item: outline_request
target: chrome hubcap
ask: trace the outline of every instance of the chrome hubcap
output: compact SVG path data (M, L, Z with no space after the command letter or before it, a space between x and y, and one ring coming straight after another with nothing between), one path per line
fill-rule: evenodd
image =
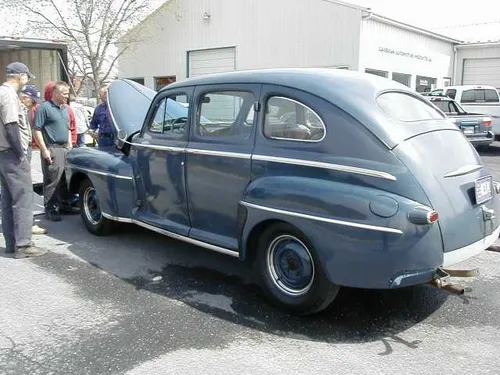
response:
M84 206L84 210L87 220L94 225L97 225L101 219L101 213L100 206L96 191L93 187L88 187L85 191L83 199Z
M312 286L315 275L315 270L313 260L310 252L306 245L294 236L287 235L283 235L276 238L270 245L268 251L268 270L275 285L283 292L291 296L300 296L306 294Z

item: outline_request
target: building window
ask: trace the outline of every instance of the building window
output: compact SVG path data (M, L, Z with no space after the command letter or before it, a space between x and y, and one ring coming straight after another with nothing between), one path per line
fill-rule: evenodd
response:
M386 78L388 78L388 73L387 71L383 71L372 69L365 69L365 73L371 74L379 76Z
M429 77L423 76L417 76L416 79L416 91L419 92L429 92L435 87L436 83L436 78Z
M144 78L127 78L130 80L140 84L143 85L145 84L145 82Z
M410 87L411 83L411 75L407 74L393 72L392 75L392 80L393 80L402 84L406 86Z
M326 130L325 126L319 115L305 105L294 100L282 97L270 97L267 102L265 112L264 135L269 138L284 140L303 141L311 141L318 142L325 138Z
M154 78L155 82L155 90L158 91L162 89L164 87L172 83L176 82L176 76L165 76L163 77L156 77Z

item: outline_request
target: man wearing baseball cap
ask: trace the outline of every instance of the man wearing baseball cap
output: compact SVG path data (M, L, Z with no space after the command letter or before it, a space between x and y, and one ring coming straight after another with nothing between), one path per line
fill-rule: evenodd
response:
M26 120L18 93L27 83L29 79L33 77L27 66L19 62L15 62L8 65L6 70L7 80L0 88L0 183L2 194L1 204L2 212L2 227L7 253L14 253L15 258L23 258L44 255L47 251L36 247L31 243L33 218L33 191L30 166L25 153L20 129L26 126Z

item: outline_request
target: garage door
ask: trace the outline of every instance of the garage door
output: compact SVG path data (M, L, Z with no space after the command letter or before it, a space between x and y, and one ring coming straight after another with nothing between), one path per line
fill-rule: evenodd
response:
M493 86L500 89L500 58L486 58L484 59L465 59L464 61L462 85L486 85Z
M205 50L188 51L188 77L194 77L209 74L228 72L235 70L235 47L225 48Z

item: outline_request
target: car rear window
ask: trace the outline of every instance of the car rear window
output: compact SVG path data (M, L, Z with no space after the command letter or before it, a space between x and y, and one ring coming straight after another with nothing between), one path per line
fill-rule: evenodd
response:
M461 113L460 109L458 107L453 101L445 100L433 100L432 103L445 113Z
M471 89L463 91L461 99L461 103L472 103L493 102L499 102L499 98L498 94L496 90L490 89Z
M377 101L378 104L389 117L400 121L409 122L429 120L443 119L444 116L423 99L419 99L409 94L398 92L387 92L378 96Z

